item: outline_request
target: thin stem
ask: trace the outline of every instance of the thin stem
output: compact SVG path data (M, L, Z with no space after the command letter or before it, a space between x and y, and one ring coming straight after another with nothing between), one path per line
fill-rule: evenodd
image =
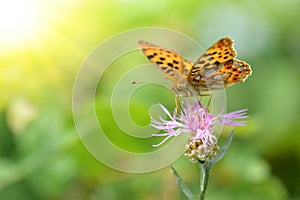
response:
M208 184L209 176L209 172L211 168L205 163L200 163L199 161L199 167L201 172L199 173L201 173L200 182L200 195L199 199L202 200L204 200Z
M204 200L208 184L209 176L210 171L216 162L220 161L224 156L228 149L231 143L233 137L234 131L234 129L232 129L229 136L228 137L226 143L221 150L217 157L208 162L200 163L202 162L197 163L199 164L200 174L200 195L199 199L202 200Z

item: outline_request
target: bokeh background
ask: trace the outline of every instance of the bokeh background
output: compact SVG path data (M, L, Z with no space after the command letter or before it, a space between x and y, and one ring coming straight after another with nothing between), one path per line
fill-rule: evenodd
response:
M299 91L300 79L300 0L275 0L252 1L164 0L141 1L133 0L97 0L54 1L15 0L0 2L0 156L0 199L51 199L55 200L64 199L185 199L169 170L165 169L145 174L126 174L109 168L97 161L85 148L78 137L72 117L72 89L76 74L82 62L97 45L113 35L133 28L158 27L173 29L189 35L206 48L222 36L230 36L234 39L239 58L250 63L253 69L253 74L246 82L227 89L228 111L249 107L250 118L246 127L236 129L234 141L224 159L213 168L207 193L207 199L300 199L300 125L300 95ZM131 59L112 67L105 75L106 81L98 90L97 112L102 121L108 135L117 144L134 151L143 151L143 140L132 140L124 136L120 136L121 132L115 124L109 106L109 95L117 73L127 71L121 67L130 65ZM150 103L163 101L170 108L175 107L171 93L161 88L145 88L135 95L136 102L132 101L132 115L141 125L149 123L148 110ZM193 191L197 191L199 173L197 167L184 158L180 158L174 165L178 172ZM146 62L140 53L135 58ZM170 96L172 101L165 101L166 97ZM148 146L151 142L145 141Z

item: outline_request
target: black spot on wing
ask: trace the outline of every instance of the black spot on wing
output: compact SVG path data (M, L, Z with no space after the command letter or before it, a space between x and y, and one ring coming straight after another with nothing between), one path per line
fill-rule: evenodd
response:
M203 67L206 68L210 66L210 63L206 63Z
M205 62L206 61L202 60L197 63L199 64L204 64Z
M148 59L150 60L155 56L152 55L147 56Z

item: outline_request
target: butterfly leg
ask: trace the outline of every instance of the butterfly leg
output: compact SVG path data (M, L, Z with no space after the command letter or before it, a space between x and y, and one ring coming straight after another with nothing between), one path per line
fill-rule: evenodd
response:
M179 101L180 101L178 96L176 94L175 99L175 106L176 104L175 112L177 115L179 108L180 104Z
M212 94L209 94L209 98L208 102L207 107L209 107L212 100Z
M200 93L199 97L200 95L200 98L205 97L209 97L206 107L209 107L212 100L212 94L210 93L205 93L207 94Z

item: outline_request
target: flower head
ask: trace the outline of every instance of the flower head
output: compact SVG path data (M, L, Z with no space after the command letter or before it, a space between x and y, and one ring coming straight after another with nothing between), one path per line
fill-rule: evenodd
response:
M232 121L235 119L247 118L249 116L245 116L247 109L237 111L225 114L222 113L216 116L209 112L208 108L201 105L200 101L196 101L192 103L185 101L182 106L182 110L178 116L175 111L172 116L169 112L164 106L160 105L160 106L168 116L171 119L167 120L160 118L160 122L152 118L151 119L151 126L159 130L161 130L165 133L157 134L153 134L153 136L159 136L166 137L158 144L152 146L159 146L169 139L169 138L177 136L183 133L190 135L186 150L185 155L193 161L198 161L196 160L204 161L218 152L217 138L213 131L214 125L219 124L230 126L244 126L245 121Z

